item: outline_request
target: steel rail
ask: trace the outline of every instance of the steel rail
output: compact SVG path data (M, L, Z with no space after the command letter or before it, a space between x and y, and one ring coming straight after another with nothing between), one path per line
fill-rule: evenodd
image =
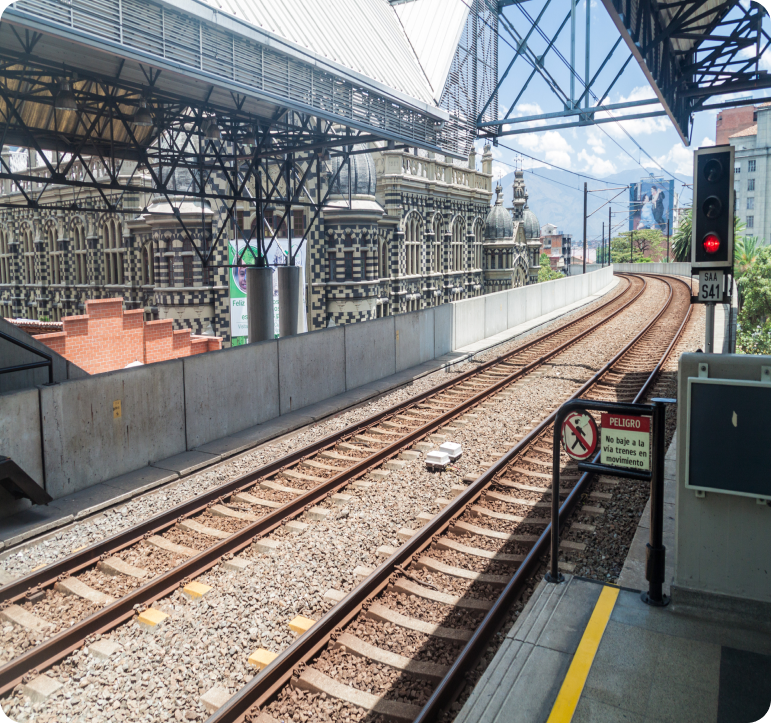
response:
M478 499L497 474L501 471L551 424L557 413L553 412L472 483L459 495L404 543L397 551L358 586L266 667L224 705L207 719L206 723L240 723L255 706L263 706L288 682L297 666L310 660L324 648L334 633L352 621L366 603L381 592L389 583L394 572L402 568L430 545L435 537L445 531L464 510ZM579 396L601 379L656 323L670 305L674 294L670 284L670 295L666 304L646 326L619 352L577 391L571 398ZM542 551L544 537L548 544L548 527L537 543L539 551L536 555L532 550L515 574L519 586L529 575L523 576L537 561ZM452 683L443 685L457 667L457 662L439 686L444 692L457 683L457 677L453 676ZM574 500L578 498L577 484L568 499ZM497 603L482 624L500 607ZM480 637L476 633L467 647ZM436 690L429 702L438 694ZM431 720L421 714L423 720Z
M622 298L631 288L631 284L622 293L586 314L537 338L529 340L512 350L456 377L433 387L406 401L398 403L361 421L326 436L224 484L207 491L114 535L69 555L25 576L0 587L0 603L21 599L29 590L38 590L55 583L62 574L72 574L98 562L103 554L117 552L151 534L174 524L182 517L188 517L203 510L223 497L236 493L260 478L273 475L292 465L300 463L306 458L336 444L347 437L358 434L388 418L462 383L550 338L586 320Z
M494 635L499 629L511 606L521 594L528 580L535 572L540 564L540 558L550 549L552 524L549 523L514 575L481 623L475 630L471 638L422 709L415 723L423 723L434 720L438 713L460 688L464 676L474 666ZM633 404L644 398L681 335L691 316L692 306L689 299L688 309L682 322L663 355L634 398ZM592 477L594 473L584 472L569 493L559 510L558 522L560 529L565 524ZM663 279L670 287L670 297L667 304L646 329L635 337L629 345L597 375L597 382L610 367L623 357L642 336L647 333L664 313L674 298L674 290L669 280ZM556 410L530 436L545 430L556 417ZM585 386L570 398L577 398L589 386ZM690 295L691 289L687 282L674 278L687 287ZM593 460L598 461L599 453Z
M171 593L188 579L199 575L214 566L225 555L234 554L251 544L256 537L266 535L288 520L298 516L321 499L369 472L373 468L479 403L499 390L525 375L614 318L637 300L646 288L645 281L643 287L614 312L590 327L456 406L301 495L131 592L38 645L0 667L0 695L17 685L29 670L44 670L83 645L86 637L106 632L132 617L137 605L146 605ZM278 472L282 469L366 429L381 420L472 378L543 341L549 339L594 315L622 297L616 297L593 311L508 353L410 399L394 406L340 432L336 432L312 444L135 526L0 589L0 602L11 602L28 594L31 580L44 579L32 589L37 590L94 564L108 553L114 553L203 510L261 478Z

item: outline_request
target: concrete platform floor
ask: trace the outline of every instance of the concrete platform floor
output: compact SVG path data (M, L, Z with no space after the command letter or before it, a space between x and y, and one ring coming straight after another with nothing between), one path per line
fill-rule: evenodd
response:
M561 586L541 582L516 625L511 629L493 662L456 719L456 723L620 723L747 723L760 720L771 706L771 634L719 622L711 618L680 613L676 600L667 608L651 608L642 602L638 593L571 576ZM591 637L589 624L604 588L617 595L583 685L572 664L582 656L575 653ZM567 705L562 693L579 685Z
M541 582L454 723L684 723L748 723L761 720L771 707L771 619L759 620L757 606L723 601L732 608L718 610L675 587L669 607L652 608L641 601L639 591L647 589L645 577L646 544L649 538L650 502L643 513L619 580L621 588L570 576L560 586ZM666 593L670 592L674 554L675 458L676 442L674 438L665 459L665 486L664 543L667 549ZM603 589L614 599L602 630L590 625ZM585 660L594 633L597 645L593 659ZM574 689L574 700L566 702L560 691ZM584 677L575 671L584 660Z
M194 449L109 480L56 500L46 506L28 507L0 520L0 557L10 553L10 548L17 550L22 543L41 539L79 521L144 494L153 494L157 488L180 482L188 475L297 432L321 420L363 404L426 375L451 367L495 346L534 332L558 318L597 300L614 289L620 280L616 276L610 284L595 294L438 358L279 417ZM0 585L7 583L0 572Z

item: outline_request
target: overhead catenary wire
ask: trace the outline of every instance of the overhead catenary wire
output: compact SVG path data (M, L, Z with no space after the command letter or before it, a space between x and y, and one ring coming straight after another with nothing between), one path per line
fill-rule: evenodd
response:
M674 174L664 168L629 134L622 124L623 118L617 119L611 111L604 111L609 115L622 131L635 145L641 151L663 172L676 181L679 181ZM524 54L500 33L498 29L484 19L481 21L495 33L499 40L502 41L518 54L530 67L537 69L533 61ZM593 127L598 127L616 146L626 154L649 175L653 177L653 173L647 168L626 149L622 146L600 125L592 123ZM570 66L569 62L556 47L553 47L554 53L585 88L587 84L578 75L576 70ZM517 7L534 26L534 21L527 11L518 2ZM548 40L540 28L535 29L544 40ZM459 0L471 10L474 10L467 0ZM590 88L588 92L597 102L598 98L595 93ZM575 174L594 180L599 180L583 174ZM598 111L602 111L602 107L599 107Z

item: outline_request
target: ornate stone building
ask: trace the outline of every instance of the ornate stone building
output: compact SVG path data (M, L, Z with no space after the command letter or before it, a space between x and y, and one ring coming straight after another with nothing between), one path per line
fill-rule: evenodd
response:
M310 330L416 310L530 283L537 277L539 235L537 218L529 209L521 171L516 174L512 209L504 210L501 187L491 211L492 155L487 147L478 170L474 153L466 165L422 152L359 147L341 169L333 158L321 178L322 194L335 178L327 204L309 233L305 267L308 326ZM42 192L39 209L0 209L0 315L51 321L83 313L86 299L123 297L125 309L144 309L146 319L173 319L175 328L230 339L228 241L256 223L255 207L245 202L233 220L222 207L186 199L175 216L166 200L145 192L146 178L134 172L132 193L114 194L115 213L92 212L88 197L72 188L28 189ZM182 219L198 244L202 238L221 238L209 267L204 266L177 219ZM291 216L293 232L299 237L312 217L307 207L294 209ZM46 212L45 203L75 203L79 208L71 212ZM5 201L13 201L16 195L8 185L1 189ZM273 217L266 208L265 223L271 233ZM26 157L34 175L34 154L18 154ZM307 189L314 198L314 180ZM126 168L127 178L136 170Z

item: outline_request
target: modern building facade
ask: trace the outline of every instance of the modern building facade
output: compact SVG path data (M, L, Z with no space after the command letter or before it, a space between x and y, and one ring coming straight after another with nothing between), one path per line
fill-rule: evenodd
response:
M551 266L552 270L568 274L571 263L572 249L572 237L559 230L557 226L553 224L546 224L540 228L540 241L541 245L540 252L549 256Z
M755 111L756 123L730 136L729 140L735 149L734 189L735 193L735 212L744 224L746 236L756 236L761 244L768 244L771 237L771 223L768 206L769 173L771 169L768 162L768 155L771 151L771 104L757 106Z

